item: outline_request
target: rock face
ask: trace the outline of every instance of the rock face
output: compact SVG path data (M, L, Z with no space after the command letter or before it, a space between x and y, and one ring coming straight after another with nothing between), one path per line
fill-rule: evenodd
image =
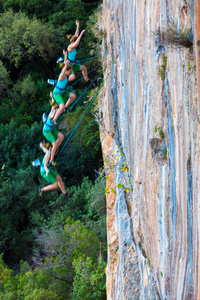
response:
M105 74L105 87L100 102L100 120L101 138L107 178L107 218L108 240L107 292L107 299L119 300L126 299L199 299L200 280L199 255L200 190L199 139L200 127L198 93L199 71L199 27L199 3L189 0L103 0L103 53L114 52L105 56L104 60L107 67ZM182 41L186 37L187 42Z

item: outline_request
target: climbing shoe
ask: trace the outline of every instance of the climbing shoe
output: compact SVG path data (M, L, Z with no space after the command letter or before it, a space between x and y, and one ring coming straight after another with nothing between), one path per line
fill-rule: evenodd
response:
M42 192L40 187L39 190L39 196L42 197Z

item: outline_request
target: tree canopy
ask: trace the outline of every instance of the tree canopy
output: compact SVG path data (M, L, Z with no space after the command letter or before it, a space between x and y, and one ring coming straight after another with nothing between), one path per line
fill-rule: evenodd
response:
M39 169L32 167L32 161L43 156L39 148L39 144L44 138L42 134L43 123L41 119L42 113L50 111L49 94L53 87L46 82L48 78L56 79L60 71L56 61L69 44L65 33L74 34L76 27L75 21L79 19L81 28L86 29L78 50L78 59L83 59L91 56L91 50L94 54L100 42L93 35L92 28L96 18L95 10L102 1L72 0L15 0L1 0L0 5L0 162L0 250L2 254L0 260L0 299L46 299L105 299L106 233L106 223L105 178L99 178L98 171L102 164L102 158L98 124L96 116L98 112L96 100L83 119L69 143L58 160L56 168L62 177L69 196L67 200L57 191L47 192L41 199L38 194L39 187L47 184L45 180L40 176ZM94 94L93 87L88 90L76 105L63 119L61 126L66 141ZM78 98L86 89L85 84L81 81L73 86ZM100 63L95 59L86 62L88 71ZM90 77L94 79L101 67L90 73ZM81 79L82 73L77 72L77 79Z

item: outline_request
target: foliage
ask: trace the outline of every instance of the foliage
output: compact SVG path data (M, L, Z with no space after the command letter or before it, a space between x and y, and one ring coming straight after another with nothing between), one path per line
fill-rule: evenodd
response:
M99 128L98 124L94 119L94 113L91 108L89 110L81 121L75 133L63 152L61 157L59 159L59 165L62 166L62 174L65 178L65 174L69 174L66 180L68 186L81 183L83 177L88 176L93 179L95 179L94 173L94 169L98 170L102 163L102 160L100 144ZM79 121L86 108L86 105L82 105L72 112L67 114L66 117L62 123L68 128L69 135L75 127ZM65 162L69 162L66 164Z
M33 124L30 129L23 125L21 125L18 129L15 125L13 121L9 124L5 125L0 125L0 152L1 150L0 164L1 168L4 165L12 174L12 169L19 170L19 167L23 169L28 167L33 159L40 153L38 147L39 143L41 139L41 131L42 127L36 123Z
M64 225L66 218L70 217L74 220L80 220L86 224L88 229L96 233L101 241L105 244L107 240L106 227L106 198L104 194L105 182L105 178L97 178L94 183L87 177L83 179L81 186L73 186L67 189L70 195L67 202L61 196L55 201L51 201L50 205L51 205L53 213L49 219L41 221L41 226L45 226L50 227L55 230L60 226Z
M18 299L34 300L35 299L43 300L50 299L48 300L55 299L61 299L56 292L52 290L50 290L51 278L45 274L45 272L37 269L33 272L31 272L30 268L27 263L21 263L21 269L20 273L15 276L13 271L8 268L3 262L2 257L0 257L0 299L4 300L5 299L13 300Z
M9 269L3 262L0 256L0 299L25 299L29 300L38 298L42 300L51 299L106 299L105 294L105 269L106 265L101 256L98 258L99 246L99 242L97 236L92 232L87 230L79 221L73 222L68 218L65 226L56 231L50 230L46 230L37 235L37 242L44 245L43 252L47 258L43 262L43 257L37 254L34 258L38 266L32 271L28 263L21 263L21 269L19 273L14 276L14 272ZM83 294L85 288L85 297Z
M5 96L8 91L9 87L9 86L11 83L11 81L9 77L9 73L4 66L1 60L0 62L0 94L3 96Z
M155 124L154 130L154 134L155 136L158 132L160 138L163 139L165 138L165 135L161 127L159 127L156 125Z
M43 256L40 254L44 253L47 258L45 259L45 263L40 264L40 269L45 270L48 275L54 279L54 281L51 285L51 289L54 290L64 298L65 295L68 294L72 287L73 279L76 274L76 270L74 270L74 261L80 259L80 257L89 257L96 263L98 256L99 246L99 242L97 236L91 231L87 231L86 227L81 224L80 221L72 222L70 218L68 218L64 227L64 229L60 228L56 230L43 230L41 234L38 234L36 240L40 245L43 244L44 246L43 251L42 249L39 256L37 252L35 259L36 263L43 260ZM92 269L94 271L96 267L94 262Z
M0 217L0 237L1 235L0 245L1 249L15 249L15 256L28 258L32 244L33 237L31 227L33 226L31 216L32 211L38 211L43 214L45 210L48 206L47 203L42 203L40 199L37 198L38 192L38 186L36 174L30 168L25 170L21 170L13 174L13 180L10 175L9 178L3 182L0 192L0 206L1 210Z
M47 60L53 56L52 39L53 28L49 25L44 25L35 19L29 20L24 14L20 12L15 14L11 11L6 12L1 14L0 17L0 57L11 64L14 64L15 67L19 67L19 65L25 62L32 60L39 63L41 60Z
M125 174L128 173L129 167L128 168L128 163L123 153L118 150L117 150L115 154L114 159L112 159L109 157L105 157L104 162L104 167L103 167L101 176L107 175L106 178L106 180L110 180L110 177L108 176L110 172L119 171L123 172ZM133 189L131 182L131 179L128 174L126 175L128 176L124 176L124 181L122 184L121 182L117 184L117 188L120 189L122 188L125 193L128 193L134 190ZM109 184L109 187L106 187L105 190L105 194L109 194L112 193L117 194L117 192L116 187ZM112 183L114 182L109 182Z
M106 264L100 256L100 258L97 263L94 263L92 259L89 257L85 258L83 257L78 258L80 259L74 260L74 261L73 265L75 269L76 275L74 279L73 286L73 288L72 299L77 300L84 300L91 299L89 300L95 299L93 300L102 299L106 299L106 291L105 274L105 270Z
M167 146L165 145L162 150L162 158L165 160L167 160Z
M193 39L191 32L188 28L184 28L179 30L177 28L177 24L171 23L167 29L161 31L161 30L158 31L159 43L162 45L170 45L176 47L184 47L188 48L192 47L193 43L192 39Z
M101 177L103 178L97 178L91 188L88 192L86 196L87 198L87 213L84 218L88 225L88 228L96 233L99 237L101 241L105 244L107 243L107 238L106 217L106 198L104 192L105 185L106 181L105 178Z
M28 255L32 246L32 228L35 224L32 218L33 213L39 212L39 214L47 214L46 210L48 206L48 202L41 202L38 196L38 186L42 180L40 179L38 170L31 167L31 162L40 155L41 155L37 146L41 138L41 128L36 122L30 129L23 125L17 128L12 121L10 124L5 126L0 125L0 139L1 137L0 148L1 153L0 162L0 237L0 249L15 249L15 254L20 257L23 257ZM47 200L56 194L54 193L46 197Z
M36 225L39 226L44 218L46 219L49 213L53 213L55 209L54 205L49 206L48 201L53 199L54 203L57 192L46 193L42 202L38 196L38 185L47 184L39 175L39 170L31 167L31 162L37 157L41 157L41 153L37 146L41 140L41 127L36 122L30 129L23 125L17 128L12 121L9 125L4 126L0 125L0 136L1 140L0 147L1 154L0 161L0 166L1 170L0 177L0 193L1 197L0 204L2 208L0 213L1 235L1 249L9 248L14 249L17 255L27 256L32 243L32 232L31 228ZM90 203L95 201L95 193L99 192L103 194L104 183L101 183L102 189L100 190L93 188L93 183L88 179L83 181L80 187L76 186L69 188L72 195L67 203L63 208L63 217L65 221L66 216L71 216L75 219L81 219L86 222L91 222L91 227L92 228L106 238L105 219L105 200L104 195L102 198L102 207L104 207L102 215L91 210ZM64 173L63 177L65 182L65 175L68 178L64 172L65 169L58 166L59 173ZM91 170L85 168L85 172L88 171L92 174L92 164L94 165L90 155L89 157L91 165ZM82 179L84 169L79 168L79 173ZM76 156L70 163L76 165ZM94 221L93 215L96 215L96 224ZM56 210L57 214L56 217L60 215L60 212ZM100 210L96 204L95 208ZM89 155L92 148L88 146L90 150ZM77 155L81 156L79 151ZM101 199L100 193L98 198ZM80 141L77 138L77 143Z
M168 56L164 55L162 57L162 63L159 67L158 71L158 75L160 76L162 81L166 80L165 79L165 74L167 63L167 57Z
M0 112L0 216L0 251L5 252L4 259L16 263L22 258L30 261L33 249L37 248L41 255L38 267L33 270L27 263L21 264L21 271L16 275L0 259L0 299L65 299L72 294L72 288L77 292L78 277L82 280L82 274L77 266L85 261L85 267L89 273L89 282L93 282L93 289L96 299L105 299L105 262L98 260L98 254L100 246L100 238L103 255L106 247L106 214L104 188L105 180L95 180L94 170L99 168L102 163L98 123L95 119L95 102L91 109L83 119L73 138L62 154L57 165L58 172L61 174L67 189L71 194L67 202L57 191L45 193L42 199L38 197L38 187L47 184L39 175L39 169L31 167L31 162L37 158L41 158L41 153L38 147L39 143L43 138L41 116L43 112L50 109L48 102L50 87L47 83L47 78L57 78L59 70L55 63L58 56L62 55L62 49L67 47L69 43L65 36L66 32L74 34L75 28L75 20L79 19L81 28L84 29L90 16L100 1L86 1L77 0L75 6L72 0L62 1L42 0L3 0L0 4L1 19L0 24L0 91L1 95ZM86 108L87 102L91 100L91 92L87 92L78 107L68 114L63 123L67 129L66 138L75 125ZM80 44L77 56L78 59L89 57L91 48L96 51L94 37L90 30L92 25L89 23ZM74 85L77 95L81 94L86 87L80 83ZM92 69L97 64L97 60L91 60L86 63L88 70ZM33 229L37 229L37 241L33 239ZM95 78L98 69L90 73L90 78ZM71 220L65 221L70 215L77 223ZM77 79L81 77L81 72L76 72ZM82 224L76 220L81 220L87 227ZM76 275L76 283L73 282Z

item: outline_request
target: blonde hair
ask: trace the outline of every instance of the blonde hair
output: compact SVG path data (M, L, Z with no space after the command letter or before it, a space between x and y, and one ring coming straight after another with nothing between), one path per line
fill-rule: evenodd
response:
M58 108L58 105L54 98L51 98L49 101L50 105L52 106L57 105Z
M78 36L74 35L70 38L70 42L73 42L77 40Z
M48 149L48 151L51 147L52 149L52 145L48 142L45 142L45 140L43 143L44 147Z

